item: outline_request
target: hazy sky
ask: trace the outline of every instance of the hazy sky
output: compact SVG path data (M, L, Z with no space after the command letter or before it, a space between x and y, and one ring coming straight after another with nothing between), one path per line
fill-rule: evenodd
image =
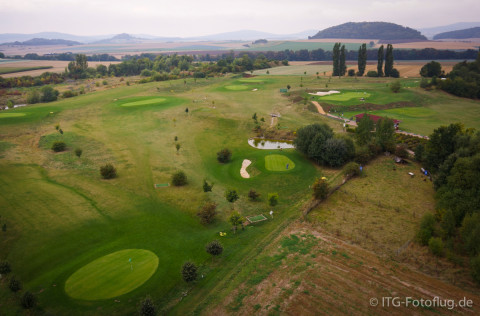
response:
M0 33L32 33L46 31L54 31L79 35L89 35L127 33L134 34L142 33L160 36L194 36L248 29L285 34L298 32L310 29L318 30L350 21L387 21L415 28L438 26L459 22L475 22L480 20L480 0L329 0L238 0L234 1L222 0L94 0L0 0Z

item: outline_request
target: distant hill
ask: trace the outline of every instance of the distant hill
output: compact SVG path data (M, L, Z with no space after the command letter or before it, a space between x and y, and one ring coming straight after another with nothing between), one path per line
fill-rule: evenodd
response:
M34 38L23 42L16 41L14 42L1 44L4 45L20 45L30 46L51 45L81 45L82 43L75 41L60 39L52 39L38 38Z
M419 30L423 34L429 38L433 38L436 35L441 33L459 30L475 27L480 27L480 22L461 22L457 23L435 27L423 28L419 28Z
M391 40L428 40L420 32L411 28L392 23L384 22L349 22L343 24L331 27L318 32L316 35L309 37L309 39L341 38L356 39L368 39Z
M144 41L145 41L145 39L134 37L126 33L122 33L115 36L111 38L98 41L94 42L94 44L125 44L140 43Z
M433 37L434 40L443 39L459 39L476 38L480 38L480 27L475 27L466 29L447 32L442 33L438 34Z

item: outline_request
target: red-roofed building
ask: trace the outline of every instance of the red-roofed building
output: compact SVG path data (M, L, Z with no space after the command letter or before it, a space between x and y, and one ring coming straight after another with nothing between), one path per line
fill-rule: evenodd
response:
M385 117L370 114L366 114L370 120L371 120L376 124L378 120L379 120ZM365 113L360 113L362 114L355 115L355 119L357 123L358 124L360 120L364 117ZM398 129L399 124L401 121L394 119L392 119L394 123L395 129Z

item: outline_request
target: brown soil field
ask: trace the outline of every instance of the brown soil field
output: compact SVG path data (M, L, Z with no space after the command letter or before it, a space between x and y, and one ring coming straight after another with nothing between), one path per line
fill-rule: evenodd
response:
M19 77L27 75L32 76L38 76L45 72L64 72L65 68L68 65L69 61L62 61L40 60L19 60L21 61L10 62L6 62L0 63L0 68L8 68L13 67L18 68L27 67L50 66L54 67L50 69L43 69L21 72L14 73L2 75L3 78ZM95 67L100 64L107 65L120 63L118 62L88 62L89 67Z

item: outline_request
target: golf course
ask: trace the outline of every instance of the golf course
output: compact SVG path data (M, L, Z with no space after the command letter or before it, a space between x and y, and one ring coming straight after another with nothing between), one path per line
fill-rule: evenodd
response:
M134 315L141 299L151 296L161 314L186 315L236 313L252 314L259 309L241 302L264 280L289 288L273 274L286 266L300 266L297 252L309 260L340 247L353 256L351 247L331 238L322 239L318 250L305 230L324 229L329 233L356 239L355 225L360 222L365 232L370 228L359 216L343 211L331 215L343 198L334 195L328 209L322 208L313 211L309 220L301 216L304 208L311 200L313 182L324 175L332 185L342 180L342 169L322 167L295 149L256 149L247 141L269 131L269 138L295 134L300 127L315 123L324 123L347 138L342 122L312 111L308 101L315 101L348 117L365 112L399 119L403 130L429 136L437 126L459 122L480 130L480 108L478 101L456 97L437 90L427 91L419 87L418 79L368 78L284 75L278 66L278 75L263 75L250 78L231 74L208 78L190 78L159 82L120 84L114 88L91 92L45 104L41 103L0 112L0 225L6 228L0 232L0 258L8 261L23 287L36 295L40 311L49 315ZM407 173L421 168L415 162L394 174L388 161L373 160L366 178L347 183L345 192L355 192L350 202L358 204L354 211L367 216L369 207L375 206L375 222L384 224L389 246L378 250L365 238L357 243L372 251L391 251L401 246L395 236L404 232L401 243L412 239L422 214L433 209L433 185L418 178L411 180ZM406 200L411 192L419 192L415 197L422 201L407 209L414 214L403 227L392 225L395 210L387 214L376 203L381 186L378 182L390 186L392 200L398 191ZM20 308L6 285L0 287L0 315L20 315ZM210 224L202 224L197 214L208 201L216 203L215 219ZM198 265L197 280L189 284L182 279L182 265L188 261ZM244 217L253 216L250 223L233 231L229 218L234 210ZM223 244L223 254L214 257L205 251L205 245L215 240ZM115 165L117 177L103 179L98 170L107 163ZM273 304L259 303L264 313L292 313ZM172 175L179 171L186 173L187 185L172 186ZM220 163L216 154L226 147L232 152L230 162ZM239 199L231 203L224 198L226 189L236 189ZM335 89L342 93L321 97L307 93ZM403 106L368 110L365 103L382 106L393 102ZM239 172L245 159L252 161L246 170L251 177L245 179ZM398 93L391 92L388 85L398 79L403 86ZM363 265L339 256L346 269ZM278 205L268 205L268 193L278 193ZM55 152L51 147L57 142L65 142L65 151ZM375 199L375 203L358 202L357 196ZM205 180L214 185L210 191L201 190ZM260 196L256 201L247 195L254 189ZM275 297L288 302L288 297L276 293ZM272 125L271 113L280 113ZM358 251L358 261L364 256L378 260ZM309 228L292 228L292 222ZM415 282L415 277L409 275L408 282ZM259 121L251 118L255 112Z

